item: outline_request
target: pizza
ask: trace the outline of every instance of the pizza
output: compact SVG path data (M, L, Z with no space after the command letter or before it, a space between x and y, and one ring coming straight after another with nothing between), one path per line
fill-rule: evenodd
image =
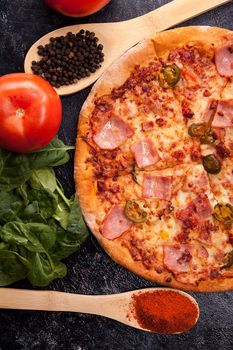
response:
M213 27L200 26L175 29L160 33L139 43L128 51L109 68L95 84L80 113L75 160L75 177L77 193L84 217L89 227L107 253L118 263L142 277L161 284L186 290L201 291L220 291L233 289L233 101L233 32Z

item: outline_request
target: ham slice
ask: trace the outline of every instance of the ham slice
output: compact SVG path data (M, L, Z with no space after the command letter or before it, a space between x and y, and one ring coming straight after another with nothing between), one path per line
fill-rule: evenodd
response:
M152 165L156 163L160 160L160 157L151 140L149 139L145 139L135 144L131 147L131 149L134 154L136 162L139 168L144 168L144 167Z
M209 179L206 172L202 171L204 172L199 174L201 175L199 177L195 179L194 184L197 188L197 190L203 191L207 189L208 189L209 181Z
M119 237L131 227L132 223L132 222L125 217L124 212L124 208L118 205L114 205L106 215L102 224L101 231L103 236L108 239L113 240Z
M114 149L116 148L125 142L127 138L131 137L134 133L133 129L128 124L118 117L113 115L110 119L106 120L100 129L94 136L93 138L96 144L102 149Z
M233 76L233 42L229 42L229 43L217 48L215 52L215 62L217 70L220 75L228 77Z
M192 258L192 256L189 250L189 246L186 244L179 244L181 245L176 245L164 246L164 265L171 271L176 273L180 273L189 271L190 267L190 262Z
M155 198L164 199L169 201L171 199L172 189L172 177L170 176L153 176L146 174L144 175L143 188L143 197L148 198Z
M205 219L209 217L213 213L213 209L207 195L205 194L201 194L193 200L189 206L190 207L192 207L194 211L194 214L200 219Z
M233 127L233 99L228 99L230 100L221 100L218 102L218 106L214 117L212 123L212 127L221 128L229 127Z

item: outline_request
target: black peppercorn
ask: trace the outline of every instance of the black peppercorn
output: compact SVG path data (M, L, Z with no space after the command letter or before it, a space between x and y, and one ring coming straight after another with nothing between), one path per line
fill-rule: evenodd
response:
M51 85L57 88L61 86L77 83L78 80L89 76L101 67L101 63L104 61L103 44L96 44L99 41L94 32L86 31L82 29L76 35L70 32L64 36L56 37L51 37L49 43L44 46L38 46L38 53L42 58L38 61L32 61L31 68L34 74L41 76L45 79L50 82Z

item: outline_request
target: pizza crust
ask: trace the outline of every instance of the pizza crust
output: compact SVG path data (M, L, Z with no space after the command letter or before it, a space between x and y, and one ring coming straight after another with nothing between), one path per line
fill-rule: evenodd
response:
M97 184L92 175L94 170L91 164L85 162L89 154L87 144L82 138L88 129L91 115L94 108L94 100L100 96L107 94L114 88L123 84L129 76L134 67L141 64L145 65L151 61L153 57L166 55L173 48L189 42L198 42L210 49L222 43L230 38L233 39L233 33L229 30L212 27L202 26L204 27L187 27L175 29L156 34L154 37L146 39L130 49L107 69L98 81L96 82L84 104L80 113L78 125L78 133L76 145L75 162L74 166L75 168L74 177L76 185L76 192L79 198L81 207L86 223L101 245L113 260L136 274L141 276L146 279L172 287L186 290L202 292L224 291L233 289L233 278L215 279L201 282L197 285L182 283L175 280L170 272L158 274L155 270L149 270L143 265L141 261L134 261L131 256L127 248L123 247L120 239L112 241L105 239L99 231L99 227L96 222L96 212L98 209ZM167 277L171 277L172 281L168 283L164 282Z

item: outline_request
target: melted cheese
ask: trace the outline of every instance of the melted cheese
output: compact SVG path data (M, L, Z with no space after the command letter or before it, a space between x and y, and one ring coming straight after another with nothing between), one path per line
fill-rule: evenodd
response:
M232 203L233 197L233 180L232 182L233 175L232 170L233 172L233 161L231 158L227 158L223 163L221 171L218 174L209 176L210 180L210 184L212 189L213 194L217 202L222 203Z
M186 166L187 167L183 181L178 182L178 189L176 195L172 199L172 205L177 209L185 208L189 203L196 198L199 194L204 192L207 196L213 208L216 203L210 187L209 180L205 171L201 164L191 164Z
M165 218L167 219L157 221L155 225L154 226L154 232L156 232L158 239L157 243L160 244L168 243L168 241L172 242L172 240L177 233L179 233L180 229L180 228L174 217L175 216L169 216Z

